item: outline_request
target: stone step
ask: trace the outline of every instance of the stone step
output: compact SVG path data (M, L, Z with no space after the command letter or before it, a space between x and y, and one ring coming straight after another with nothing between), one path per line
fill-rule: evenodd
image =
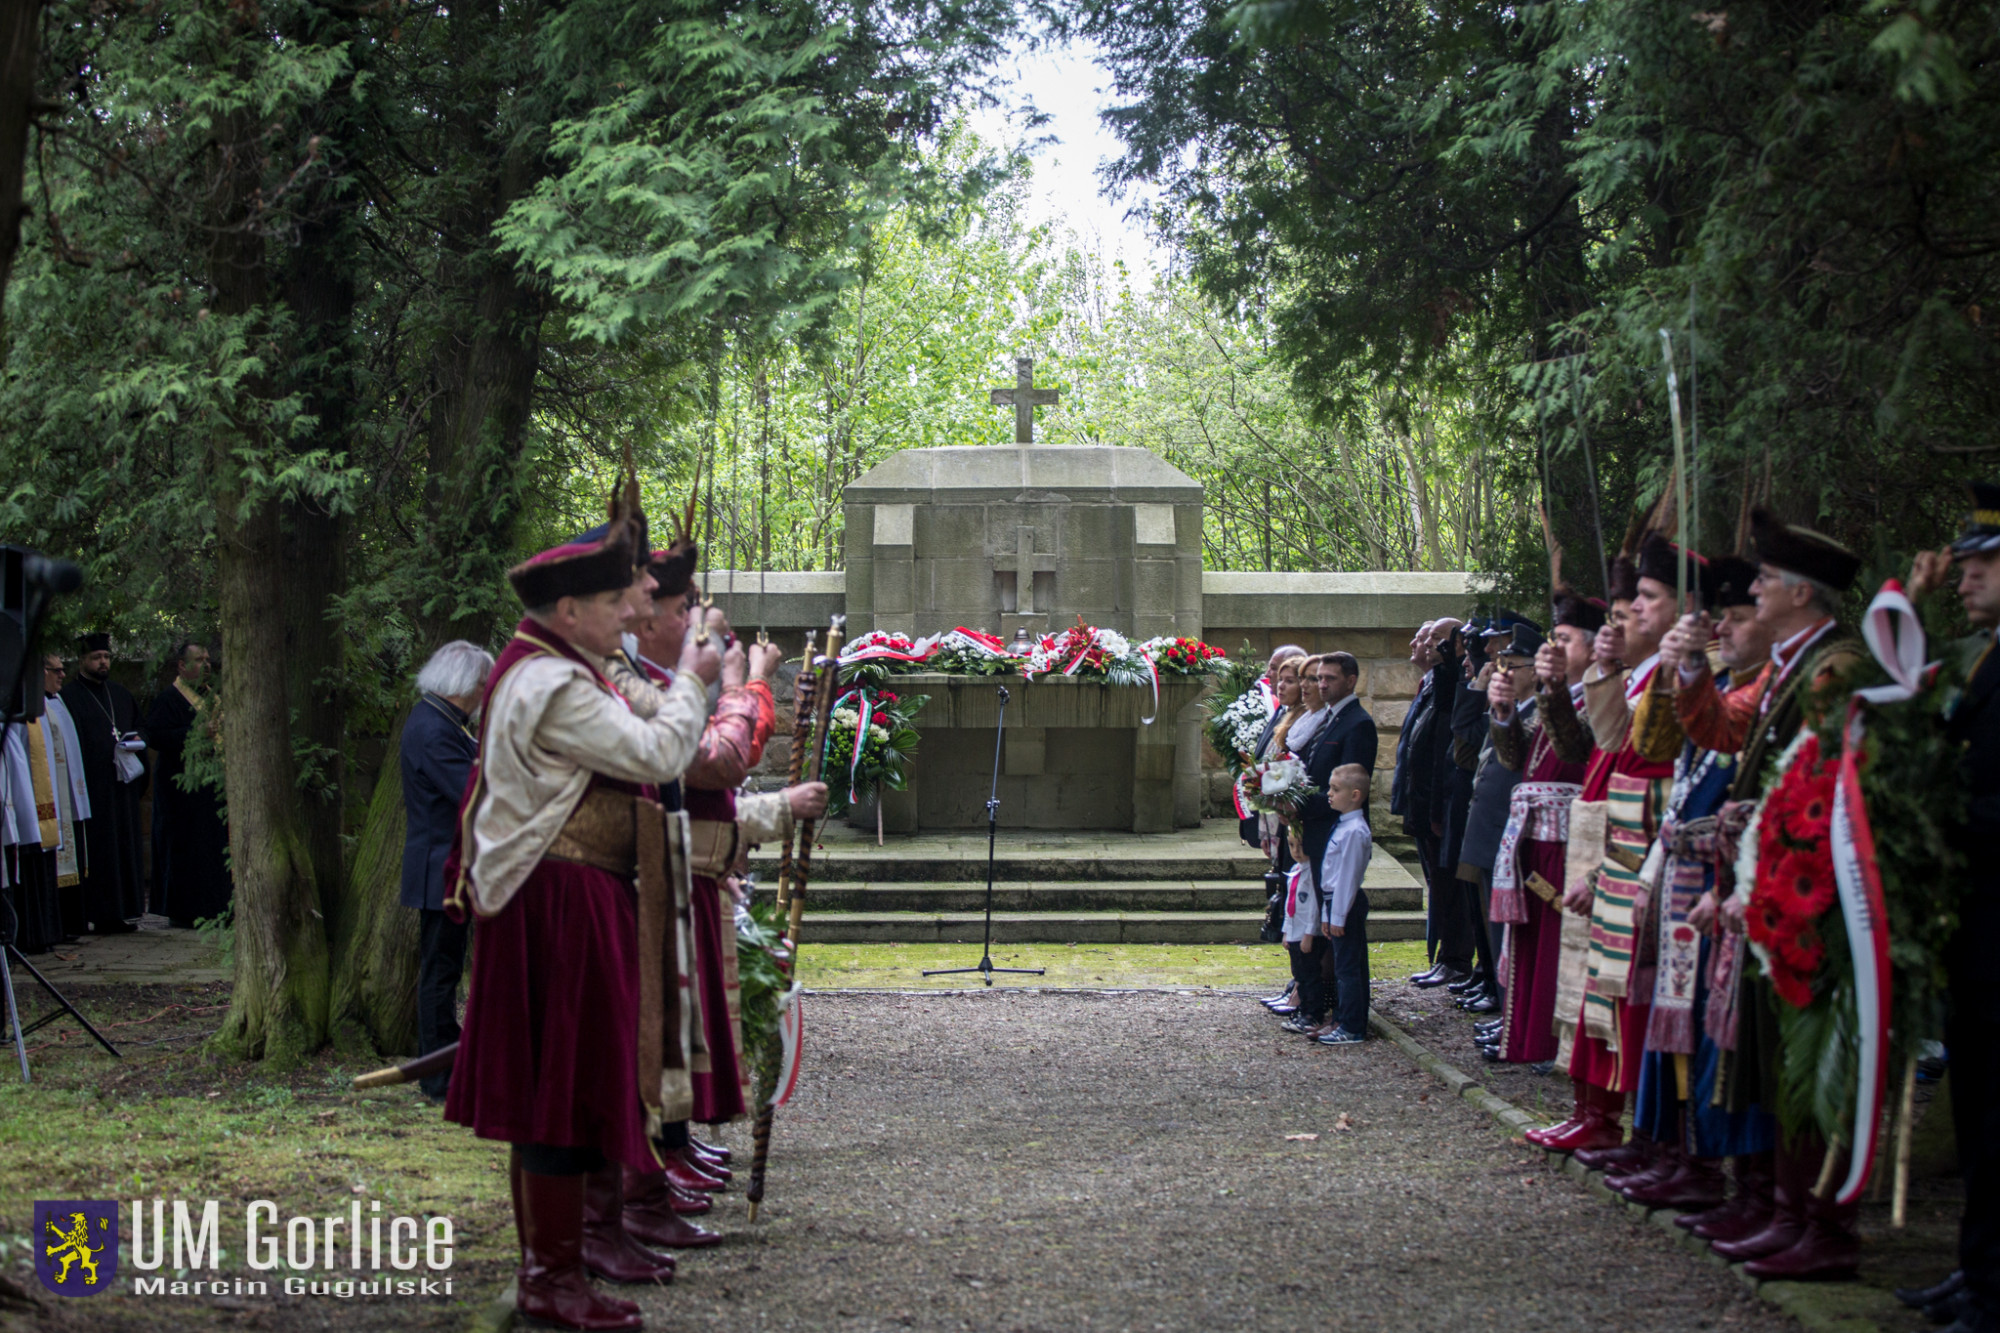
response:
M1266 899L1261 880L1185 881L996 881L994 893L995 912L1224 912L1261 914ZM806 910L815 916L827 912L979 912L984 910L985 888L983 881L879 882L815 882L811 886ZM1370 895L1371 911L1416 910L1423 906L1421 887L1400 881L1390 868L1372 868L1363 883ZM757 896L764 901L775 897L775 878L768 884L760 881Z
M995 882L1219 882L1260 883L1269 862L1233 838L1192 838L1174 835L1040 836L1002 833L994 848L993 867ZM815 874L837 875L841 881L872 884L893 883L985 882L988 862L986 837L927 835L890 839L879 848L872 837L837 836L830 829L813 854ZM1418 880L1389 851L1378 845L1373 851L1367 887L1418 887ZM778 861L777 848L764 847L749 862L762 883L776 883Z
M994 912L993 942L1011 944L1045 943L1182 944L1256 943L1262 913L1208 912ZM811 912L802 932L806 949L815 943L962 943L976 948L984 937L984 915L977 913L860 912ZM1414 911L1371 911L1367 927L1370 942L1423 939L1425 930L1425 914Z

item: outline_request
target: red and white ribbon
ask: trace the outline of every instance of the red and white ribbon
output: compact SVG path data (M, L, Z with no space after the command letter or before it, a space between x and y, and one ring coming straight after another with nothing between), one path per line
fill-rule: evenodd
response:
M803 984L794 983L793 988L780 1000L779 1027L782 1054L775 1090L768 1104L773 1107L784 1106L795 1090L799 1073L803 1031L802 1014Z
M1926 637L1920 620L1897 580L1884 582L1863 618L1864 640L1893 683L1854 692L1848 707L1836 783L1830 842L1842 914L1854 962L1857 1018L1859 1032L1854 1142L1849 1171L1835 1198L1845 1205L1857 1199L1871 1174L1880 1146L1879 1112L1885 1099L1893 983L1888 919L1873 836L1860 777L1867 706L1906 702L1921 688L1926 671Z

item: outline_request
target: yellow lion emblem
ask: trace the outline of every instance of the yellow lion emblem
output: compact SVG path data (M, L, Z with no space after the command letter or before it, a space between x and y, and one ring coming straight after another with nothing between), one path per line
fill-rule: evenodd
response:
M90 1225L82 1212L73 1212L69 1215L73 1224L67 1232L58 1226L54 1218L47 1219L45 1227L59 1238L57 1243L46 1247L45 1253L53 1259L60 1258L60 1268L54 1279L58 1284L66 1282L72 1265L79 1265L84 1272L84 1285L96 1285L98 1281L97 1264L93 1256L105 1247L91 1247L88 1243Z

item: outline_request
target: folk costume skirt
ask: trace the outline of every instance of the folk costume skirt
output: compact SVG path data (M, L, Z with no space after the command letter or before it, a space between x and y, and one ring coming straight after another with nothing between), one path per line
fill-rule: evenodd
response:
M544 859L500 913L476 922L472 977L461 1041L446 1100L445 1118L470 1128L479 1137L515 1143L597 1148L608 1159L650 1172L658 1166L646 1142L637 1079L638 970L636 952L636 901L633 886L606 871L572 862Z
M1511 936L1505 970L1506 976L1502 1055L1507 1062L1532 1063L1554 1059L1559 1048L1554 1019L1561 950L1562 914L1558 907L1523 889L1527 922L1510 925ZM1521 877L1537 872L1552 885L1561 886L1564 880L1566 843L1539 839L1520 842Z
M700 989L700 1009L707 1049L705 1069L698 1066L692 1071L693 1120L712 1125L735 1119L745 1114L745 1067L741 1055L740 1024L740 995L735 962L736 937L732 899L716 879L696 873L692 881L691 910L696 948L696 984Z

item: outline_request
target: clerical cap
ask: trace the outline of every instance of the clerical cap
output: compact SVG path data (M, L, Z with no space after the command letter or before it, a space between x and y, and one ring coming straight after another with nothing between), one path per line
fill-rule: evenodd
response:
M1759 561L1795 575L1808 578L1844 593L1852 586L1860 570L1861 559L1842 545L1815 531L1786 523L1770 512L1760 508L1752 511L1751 524L1754 551Z
M111 636L107 633L88 633L78 636L83 652L106 651L111 651Z
M1678 588L1680 547L1660 532L1651 532L1646 535L1639 548L1637 562L1637 577L1655 580L1670 588ZM1696 589L1700 588L1701 568L1707 562L1697 553L1690 551L1687 556L1690 579ZM1633 587L1636 593L1636 577Z
M1702 587L1705 604L1711 612L1719 612L1730 607L1755 605L1755 599L1750 587L1758 573L1757 564L1738 556L1723 556L1709 561L1704 571Z
M586 596L629 588L647 553L645 516L640 506L637 479L629 470L609 502L609 521L553 548L538 553L508 570L508 580L525 607L547 606L566 596Z
M1952 544L1951 551L1954 558L2000 550L2000 485L1983 482L1972 482L1968 487L1972 500L1972 507L1960 536Z
M1584 597L1562 588L1556 595L1553 625L1558 626L1571 626L1593 635L1604 626L1608 609L1600 599Z

